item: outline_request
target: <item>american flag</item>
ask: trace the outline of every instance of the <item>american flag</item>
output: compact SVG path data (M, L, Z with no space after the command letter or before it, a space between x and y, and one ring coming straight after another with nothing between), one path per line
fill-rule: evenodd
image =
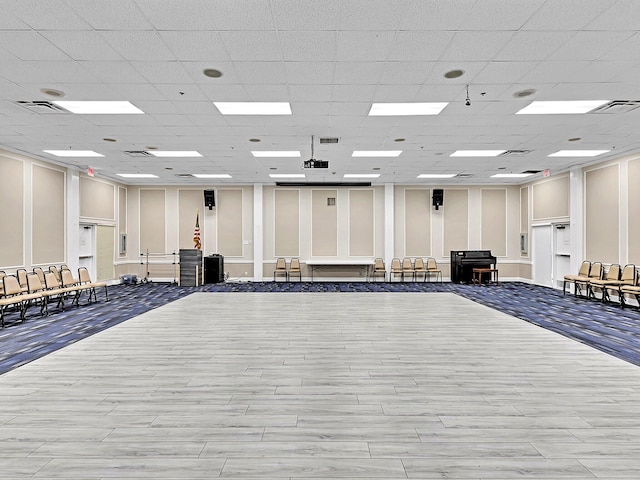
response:
M199 222L199 211L197 211L196 216L196 220L193 239L194 243L194 248L197 249L201 249L200 231Z

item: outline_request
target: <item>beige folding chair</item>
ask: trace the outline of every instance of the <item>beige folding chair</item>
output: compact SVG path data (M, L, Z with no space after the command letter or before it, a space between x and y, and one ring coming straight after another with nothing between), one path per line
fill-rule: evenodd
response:
M566 288L568 284L574 283L574 292L575 290L575 281L581 281L588 280L589 273L591 266L591 261L583 261L577 275L565 275L563 283L563 295L567 294L566 293Z
M92 282L90 275L86 267L79 267L78 272L79 284L90 287L89 290L89 303L93 297L93 301L97 301L97 298L95 288L104 288L106 301L109 301L108 294L108 290L107 283L103 282Z
M79 299L82 292L91 290L91 286L87 285L79 285L75 279L74 279L71 271L67 269L61 269L60 271L62 282L62 287L70 292L76 293L71 304L78 306L79 304Z
M401 281L403 280L403 270L399 258L393 258L391 264L389 274L389 282L391 283L393 280L394 275L400 275Z
M33 271L38 277L43 286L44 286L45 282L44 272L42 268L40 267L35 267L34 266Z
M61 276L60 274L60 270L54 265L53 265L49 267L49 271L54 274L59 286L63 285L62 284Z
M26 269L17 269L16 274L18 281L23 292L28 292L27 277L27 273Z
M636 283L633 285L624 285L620 286L619 290L619 294L620 302L622 307L631 306L625 301L626 296L633 297L637 303L637 307L640 311L640 277L636 276Z
M606 291L605 287L608 285L618 285L620 278L621 268L619 264L611 264L603 279L591 279L587 286L587 298L597 300L596 294L597 290L601 292L601 296L600 300L604 303L606 302Z
M300 283L301 281L301 270L300 263L298 258L292 258L290 262L288 273L289 280L290 280L292 276L298 276L299 278Z
M283 258L278 258L276 264L276 266L274 272L274 282L276 281L276 277L280 275L285 277L285 281L288 281L288 273L286 264L286 260Z
M26 313L31 300L35 300L41 298L41 295L37 293L25 293L20 285L17 276L9 275L2 278L4 294L0 299L0 327L4 329L5 323L5 311L8 306L15 306L19 313L20 322L25 322Z
M437 282L439 278L440 283L442 283L442 272L438 267L435 258L431 257L430 256L427 260L426 269L427 267L427 274L429 277L429 281L430 281L432 273L436 275L436 280Z
M574 281L574 294L577 296L582 296L583 289L586 297L588 295L588 286L590 282L594 280L598 280L602 279L604 270L601 262L593 262L591 265L588 276L585 278L579 278Z
M404 257L403 259L402 266L402 278L404 282L407 274L411 276L414 282L415 280L415 271L412 260L408 257Z
M383 278L383 279L386 283L386 270L384 262L385 261L381 258L376 258L374 262L374 264L372 272L372 278L374 283L376 280L376 276L382 274Z
M623 269L620 279L618 282L605 285L603 295L606 295L606 301L610 301L611 294L616 295L622 307L624 307L624 296L622 289L626 287L635 287L640 277L638 276L635 264L627 264ZM625 293L633 294L632 290Z
M414 277L417 282L418 275L423 275L423 282L426 282L427 274L428 274L426 266L423 258L416 258L414 264Z

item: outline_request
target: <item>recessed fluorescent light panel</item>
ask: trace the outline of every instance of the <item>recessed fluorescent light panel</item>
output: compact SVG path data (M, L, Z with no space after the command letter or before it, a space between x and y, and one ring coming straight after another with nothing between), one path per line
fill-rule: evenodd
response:
M228 174L192 174L193 177L198 178L220 179L227 179L232 178L232 176Z
M439 179L452 178L456 176L456 174L421 174L416 177L418 178L426 178Z
M438 115L448 104L448 102L435 102L433 103L373 103L369 112L368 116L408 116L431 115Z
M515 114L584 114L604 104L609 102L609 100L586 100L582 101L535 101L519 111Z
M268 175L272 178L305 178L305 174L270 174Z
M379 174L344 174L343 178L377 178L381 175Z
M500 155L507 150L458 150L451 154L450 157L494 157Z
M287 102L213 102L222 115L292 115L290 104Z
M151 174L116 174L119 176L125 178L159 178L155 175Z
M400 150L394 150L392 151L355 151L352 153L352 157L397 157L403 152Z
M177 157L181 158L192 157L203 157L200 153L196 151L170 151L154 150L150 150L146 152L157 157Z
M532 175L534 174L528 173L506 173L502 174L497 174L490 176L493 178L524 178Z
M257 158L262 157L269 158L301 157L301 151L251 151L252 155Z
M593 157L609 152L609 150L561 150L552 154L548 155L548 157Z
M75 114L144 114L144 112L136 107L128 101L53 101L53 103Z
M62 157L102 157L105 156L94 151L88 150L43 150L44 152L55 156Z

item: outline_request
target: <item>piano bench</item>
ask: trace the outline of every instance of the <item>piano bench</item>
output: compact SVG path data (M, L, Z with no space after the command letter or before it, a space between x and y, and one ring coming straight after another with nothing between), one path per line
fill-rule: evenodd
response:
M472 273L472 284L482 284L483 275L488 274L489 278L487 283L495 283L497 286L499 283L499 274L498 269L492 268L473 268Z

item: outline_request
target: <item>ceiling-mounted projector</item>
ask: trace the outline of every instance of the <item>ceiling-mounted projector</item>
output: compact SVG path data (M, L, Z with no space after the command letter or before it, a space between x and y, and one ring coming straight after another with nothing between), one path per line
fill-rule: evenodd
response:
M312 135L311 140L311 159L307 160L303 162L303 168L328 168L329 162L327 161L314 159L314 145L313 141L314 137Z
M311 159L303 162L303 167L306 168L328 168L329 164L329 161Z

